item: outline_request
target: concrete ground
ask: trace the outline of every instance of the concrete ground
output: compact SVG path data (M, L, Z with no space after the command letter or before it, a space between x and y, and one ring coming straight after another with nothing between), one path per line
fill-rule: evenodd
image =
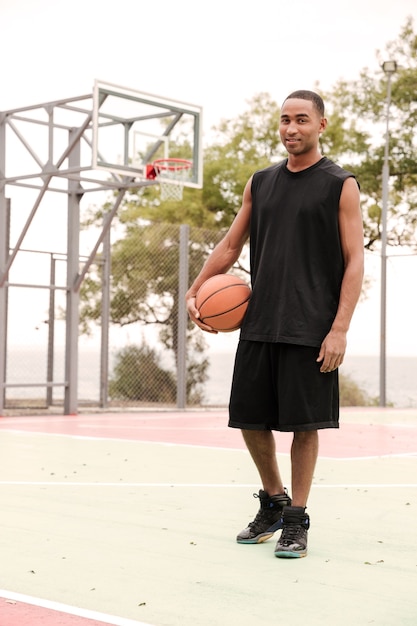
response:
M259 502L251 497L260 488L258 477L238 431L226 428L226 411L113 414L60 417L0 418L0 626L27 626L69 624L91 626L102 624L166 626L267 626L282 622L291 626L334 626L345 625L415 626L417 622L417 542L415 533L417 509L417 410L357 409L342 411L341 430L321 432L321 449L308 509L311 519L308 558L282 561L272 554L277 536L261 545L237 545L235 536L255 515ZM289 435L277 435L278 457L283 476L290 482ZM34 611L24 620L17 615L26 608L25 599ZM58 620L60 607L70 621ZM52 612L44 607L51 602Z

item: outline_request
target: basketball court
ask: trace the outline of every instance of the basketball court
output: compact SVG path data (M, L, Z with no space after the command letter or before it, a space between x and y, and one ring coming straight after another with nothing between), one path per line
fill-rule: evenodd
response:
M271 624L282 618L293 626L333 624L415 625L417 618L415 587L417 579L417 547L414 539L417 498L417 410L365 409L343 409L341 429L321 432L321 451L308 508L312 521L307 559L277 560L272 553L277 536L261 545L240 545L235 542L236 533L254 517L259 503L251 495L259 489L258 478L238 431L226 428L226 410L87 414L76 416L0 418L0 491L2 505L0 543L0 626L104 626L208 626L238 623L247 626ZM290 434L277 435L279 459L284 477L289 477Z
M292 626L352 625L416 626L417 547L414 536L417 501L417 410L343 410L341 430L320 433L321 448L308 508L312 521L307 559L283 560L274 558L274 538L260 545L239 545L235 536L255 515L259 502L251 497L261 487L239 431L227 429L227 410L93 413L77 415L78 347L80 288L100 248L104 261L104 283L109 284L110 225L129 189L159 185L162 199L180 199L183 187L202 188L202 111L200 107L95 80L93 93L1 112L0 271L0 416L8 389L26 385L7 382L8 337L16 320L9 312L9 297L25 288L49 295L47 380L35 383L33 387L64 387L64 416L0 417L0 626L261 626L283 622ZM112 198L96 238L80 261L81 198L112 191ZM52 251L66 259L66 275L58 281L52 271L30 283L17 272L22 254ZM53 379L55 294L66 294L65 374L62 381ZM178 360L179 399L185 403L186 311L178 314L179 341ZM38 217L51 237L44 250L24 250L23 243ZM64 249L55 250L57 211L49 213L48 202L55 204L63 197L67 229ZM282 475L289 486L291 434L276 435ZM101 328L102 370L107 372L109 295L103 291ZM180 252L179 301L183 300L188 283L185 258ZM182 250L188 248L183 230Z

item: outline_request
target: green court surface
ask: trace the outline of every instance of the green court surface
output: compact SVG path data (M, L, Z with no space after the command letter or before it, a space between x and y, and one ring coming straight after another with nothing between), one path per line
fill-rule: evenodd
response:
M323 454L318 461L308 509L311 519L307 559L276 559L273 552L277 536L261 545L237 545L235 536L255 515L259 501L251 497L260 487L256 472L236 430L229 440L214 445L205 429L220 435L227 430L225 412L191 414L183 413L35 418L5 418L0 420L0 494L1 498L0 567L0 596L16 593L88 611L119 617L113 624L135 623L156 626L259 626L282 623L292 626L356 625L413 626L417 623L417 541L415 536L417 508L417 410L343 410L341 428L330 442L323 433ZM283 476L289 478L288 440L277 435L279 461ZM160 426L160 417L170 421L170 438ZM147 435L160 427L160 441L147 440ZM349 454L343 446L344 435L349 441ZM114 425L120 424L120 434L115 436ZM0 610L0 626L15 626L2 621ZM382 451L375 453L375 438ZM189 443L193 428L195 443Z

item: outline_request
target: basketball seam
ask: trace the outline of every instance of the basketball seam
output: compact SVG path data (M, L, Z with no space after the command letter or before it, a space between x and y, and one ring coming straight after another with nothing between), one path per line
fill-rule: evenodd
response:
M204 322L205 320L214 319L221 316L229 313L237 309L247 302L248 302L250 298L250 294L249 293L248 297L237 305L220 313L214 314L215 315L204 316L200 319Z
M203 316L202 319L209 319L218 317L222 315L224 315L231 312L235 310L244 304L249 301L250 297L249 295L248 297L237 305L236 305L231 308L216 314L207 316Z
M198 304L198 308L200 308L211 298L222 291L223 291L232 287L238 286L239 287L246 287L249 291L248 297L245 301L245 302L249 299L251 294L249 286L236 282L238 283L232 283L223 287L220 288L215 291L211 292L202 302ZM198 298L198 292L197 294L196 298L197 296Z

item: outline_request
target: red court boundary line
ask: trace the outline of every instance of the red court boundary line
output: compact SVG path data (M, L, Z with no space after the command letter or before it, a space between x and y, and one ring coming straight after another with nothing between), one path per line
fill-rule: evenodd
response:
M195 446L225 449L247 450L239 429L227 428L227 411L205 412L154 412L93 414L73 416L8 417L0 419L0 430L77 437L88 439L107 439ZM342 418L339 429L320 429L320 458L337 459L365 459L384 456L417 456L417 414L415 424L389 424L345 422ZM277 433L277 454L289 454L292 440L292 433ZM369 412L370 417L375 415Z
M36 626L151 626L151 624L120 617L108 615L87 609L83 609L60 603L0 589L0 612L1 626L21 626L25 625Z

